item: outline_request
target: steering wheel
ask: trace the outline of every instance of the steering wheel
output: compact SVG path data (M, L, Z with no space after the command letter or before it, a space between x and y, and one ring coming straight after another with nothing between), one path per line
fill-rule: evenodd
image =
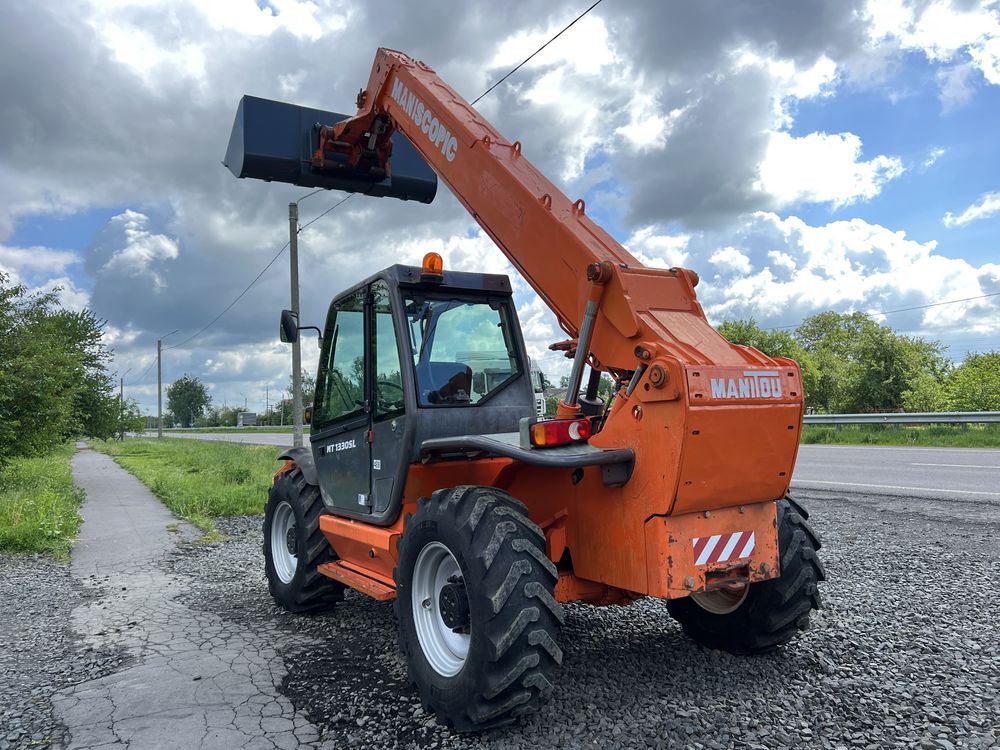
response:
M384 397L380 391L378 395L378 400L381 406L401 407L404 402L404 390L403 386L395 382L387 380L376 380L376 386L382 387L383 386L393 388L399 391L399 398L391 400Z
M391 387L397 389L402 396L404 392L403 386L395 382L387 380L376 380L376 385L381 386L386 386Z

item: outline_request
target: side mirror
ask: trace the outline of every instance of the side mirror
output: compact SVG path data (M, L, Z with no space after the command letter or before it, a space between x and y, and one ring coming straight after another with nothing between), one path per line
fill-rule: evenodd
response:
M304 408L303 413L303 424L311 425L313 410L313 406L309 405Z
M299 334L298 318L297 314L290 310L285 309L281 311L280 326L280 340L285 343L294 343L298 340Z

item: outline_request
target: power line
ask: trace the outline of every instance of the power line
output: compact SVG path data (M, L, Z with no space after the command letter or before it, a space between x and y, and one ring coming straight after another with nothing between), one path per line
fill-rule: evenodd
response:
M598 0L590 6L572 21L519 64L491 86L477 98L471 102L473 106L512 75L555 40L585 16L604 0Z
M890 310L880 311L865 311L865 315L885 315L911 311L964 302L1000 296L1000 292L994 292L960 299L940 301L928 304ZM804 320L794 324L769 327L769 330L786 329L795 328L802 324Z
M257 275L217 316L191 336L172 346L163 348L167 350L178 348L189 342L204 332L225 315L254 285L288 248L290 243L286 242L277 253ZM300 233L311 225L337 208L355 195L351 193L324 211L313 219L298 228L297 232ZM311 196L321 189L308 193L304 198Z
M331 212L347 201L354 197L355 193L349 193L346 197L339 201L305 224L300 226L297 230L299 234L311 225Z
M327 189L322 187L314 190L298 198L295 202L299 203L308 198L314 195Z
M133 386L140 382L150 370L156 361L156 357L154 355L151 359L149 364L142 373L128 385Z
M164 350L169 350L181 347L198 336L209 328L216 322L238 302L263 275L279 258L288 247L290 243L286 242L270 261L244 289L216 316L208 323L192 335L177 344L168 347L164 347Z

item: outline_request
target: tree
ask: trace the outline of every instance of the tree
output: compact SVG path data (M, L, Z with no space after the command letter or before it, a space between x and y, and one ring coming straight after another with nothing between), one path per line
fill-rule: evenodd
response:
M167 387L168 408L173 418L173 422L192 427L195 419L201 416L210 405L210 398L206 387L197 377L186 375L175 381Z
M970 353L961 365L954 370L947 384L947 391L950 408L960 411L1000 411L1000 351L992 351L984 353Z
M926 372L921 372L911 381L909 387L902 395L904 410L908 412L929 412L944 411L948 409L948 392L944 383Z
M234 427L236 424L238 414L242 411L242 408L234 407L225 407L218 411L218 426L225 426Z
M840 395L840 410L853 412L899 410L904 408L904 393L912 392L912 385L924 375L938 380L947 370L947 362L941 354L943 348L940 344L897 334L888 327L875 324L864 328L851 350L845 385Z
M289 383L285 393L285 398L280 404L276 405L278 414L276 421L287 425L291 425L293 421L292 410L293 388L293 380L291 375L289 375ZM315 392L315 378L302 369L301 375L302 400L303 408L313 405ZM275 418L272 418L272 424L275 423Z
M940 343L896 334L890 327L880 325L863 312L845 313L825 312L810 317L796 329L795 340L812 357L817 369L817 384L813 397L806 402L825 410L855 412L895 410L935 404L934 383L943 383L950 367Z
M795 340L806 351L814 351L824 349L845 360L849 358L854 344L863 331L878 325L864 312L842 313L827 311L809 317L800 324L795 332Z
M859 312L843 314L830 311L808 317L795 331L794 340L811 358L816 371L816 379L811 388L806 385L807 405L825 411L842 411L847 379L847 371L853 356L854 348L863 331L878 325L865 314Z
M123 438L126 432L141 432L145 429L147 422L147 417L142 414L138 401L133 398L127 398L122 405L120 415L118 429L119 436Z
M819 390L820 374L813 357L800 346L791 333L780 330L764 330L752 318L748 320L724 321L718 328L719 333L732 343L753 347L770 357L786 357L794 360L799 364L803 382L803 386L807 405L812 406L820 405L816 397Z
M105 438L113 434L117 426L117 406L111 378L107 370L110 355L103 343L102 336L105 323L88 310L73 312L59 307L58 290L43 294L31 294L24 285L11 285L8 278L0 272L0 467L12 457L44 454L73 435L81 434Z

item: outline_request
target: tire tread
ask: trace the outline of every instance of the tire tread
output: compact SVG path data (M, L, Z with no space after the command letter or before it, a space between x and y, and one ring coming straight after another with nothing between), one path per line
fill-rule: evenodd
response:
M274 599L287 610L296 613L310 614L329 610L344 597L344 586L318 572L317 566L339 559L319 528L320 517L327 514L318 487L307 482L300 467L294 465L290 470L278 476L270 489L268 507L283 500L300 507L304 525L306 566L299 583L284 595L278 588L279 584L275 577L268 575L269 589ZM263 541L265 560L268 556L269 534L265 534Z
M462 486L435 491L407 522L407 527L431 518L459 529L468 542L472 566L480 566L475 574L481 576L484 610L485 659L479 689L458 709L448 707L424 694L414 672L413 661L419 654L419 644L408 639L400 628L400 644L408 663L410 678L421 692L421 700L436 712L439 722L462 732L504 725L537 708L551 696L553 671L561 664L563 654L557 642L564 615L553 594L558 572L545 553L545 535L528 517L525 506L505 492L492 487ZM400 623L409 596L397 596L394 607ZM409 538L405 531L399 544L401 561ZM394 574L399 588L401 575L398 566Z

